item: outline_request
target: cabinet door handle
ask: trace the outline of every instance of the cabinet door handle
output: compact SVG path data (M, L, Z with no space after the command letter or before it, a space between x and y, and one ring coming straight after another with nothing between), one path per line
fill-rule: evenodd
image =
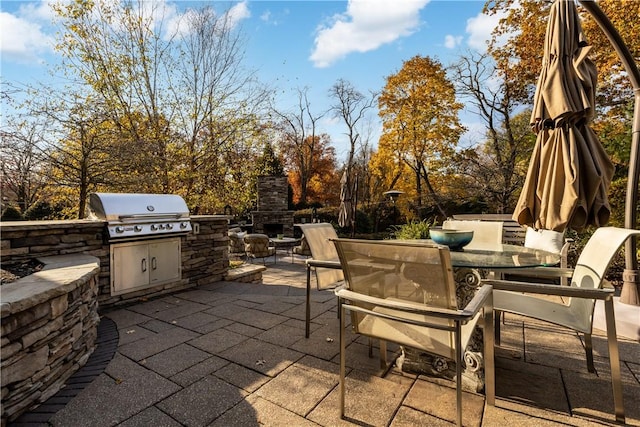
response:
M147 263L146 258L142 258L141 263L141 268L142 272L146 272L147 270Z
M157 261L156 257L152 257L151 262L152 270L156 270L157 268Z

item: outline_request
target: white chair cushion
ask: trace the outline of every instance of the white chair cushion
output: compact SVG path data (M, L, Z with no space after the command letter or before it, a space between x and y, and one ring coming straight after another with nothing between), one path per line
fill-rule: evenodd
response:
M540 229L536 230L529 226L526 231L525 240L525 247L542 250L554 253L560 253L564 244L564 234L557 231Z

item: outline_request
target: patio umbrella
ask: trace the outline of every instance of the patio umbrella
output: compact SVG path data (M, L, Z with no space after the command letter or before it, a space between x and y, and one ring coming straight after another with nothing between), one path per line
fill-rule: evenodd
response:
M589 225L602 226L608 222L610 211L607 193L614 171L614 167L590 125L595 113L595 91L597 75L595 65L587 56L590 49L584 37L574 0L556 0L552 6L546 32L543 63L536 90L531 123L537 137L524 186L513 215L514 220L534 227L562 232L567 228L579 230Z
M341 179L341 188L340 199L341 201L339 211L338 223L340 227L346 227L351 224L352 216L352 201L351 190L347 170L345 170Z

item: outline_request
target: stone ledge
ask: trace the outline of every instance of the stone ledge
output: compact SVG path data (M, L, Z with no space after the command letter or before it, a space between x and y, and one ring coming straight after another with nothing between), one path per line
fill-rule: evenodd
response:
M56 297L67 294L86 282L100 271L99 259L90 255L80 254L73 254L38 258L39 261L45 264L42 270L8 284L2 285L2 302L0 306L0 314L2 318L15 313L21 312Z
M248 264L244 264L236 268L231 269L226 273L225 280L228 281L233 281L244 282L248 281L253 282L258 281L260 284L262 281L262 272L268 268L264 265Z

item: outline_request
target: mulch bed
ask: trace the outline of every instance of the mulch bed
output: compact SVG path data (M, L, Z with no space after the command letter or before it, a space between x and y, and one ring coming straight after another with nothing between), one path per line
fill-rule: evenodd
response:
M2 269L0 269L0 285L13 282L21 278L29 275L41 270L43 268L44 264L34 259L29 261L24 262L15 264L8 264L2 265Z

